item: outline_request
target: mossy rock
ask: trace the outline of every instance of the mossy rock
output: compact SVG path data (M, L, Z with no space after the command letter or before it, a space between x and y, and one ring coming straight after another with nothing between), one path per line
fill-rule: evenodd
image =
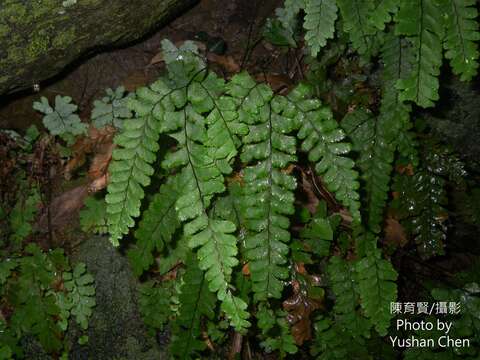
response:
M0 95L31 88L34 83L39 83L61 72L65 67L81 57L105 48L109 48L130 43L140 38L158 26L164 24L177 14L193 5L198 0L133 0L129 1L107 0L2 0L0 8L0 86Z
M154 336L148 333L139 313L137 303L138 281L131 271L127 258L111 245L107 238L98 236L91 238L80 245L72 260L73 262L80 261L85 263L89 272L95 277L96 297L97 305L89 322L87 333L89 340L86 345L79 345L77 341L79 334L78 328L73 327L68 336L71 340L72 346L69 355L69 360L111 359L120 360L158 360L169 358L167 351L158 344Z

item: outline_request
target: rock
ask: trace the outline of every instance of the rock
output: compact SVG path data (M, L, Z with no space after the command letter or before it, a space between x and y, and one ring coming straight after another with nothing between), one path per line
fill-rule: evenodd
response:
M95 277L96 297L97 305L89 322L87 333L89 340L87 344L82 346L77 343L79 332L74 326L67 336L72 339L72 348L69 354L69 360L87 360L91 359L114 360L159 360L169 358L166 349L161 349L154 336L148 333L138 311L137 298L138 281L131 271L127 258L121 255L119 251L110 244L108 238L99 236L90 238L79 246L77 253L73 255L71 262L81 261L85 263L89 272Z
M0 8L0 76L0 95L30 88L62 71L65 67L81 57L102 49L128 44L138 39L159 25L164 24L175 15L193 5L198 0L132 0L128 1L108 0L28 0L2 0Z

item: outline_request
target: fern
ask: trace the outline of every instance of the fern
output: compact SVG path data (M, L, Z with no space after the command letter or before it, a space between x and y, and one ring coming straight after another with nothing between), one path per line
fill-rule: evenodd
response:
M347 115L342 121L342 125L346 132L352 140L354 150L361 153L357 163L361 171L363 179L365 183L366 197L367 220L366 222L371 230L376 233L380 232L383 218L383 212L388 196L389 184L395 147L393 143L388 144L388 138L387 133L390 129L386 126L390 125L381 117L376 119L373 115L368 113L363 109L359 109Z
M335 0L306 0L305 13L305 17L303 26L306 31L305 36L305 40L309 47L312 55L315 57L326 44L327 40L333 38L334 32L334 25L337 18L337 6Z
M280 171L291 161L295 160L295 138L283 135L293 130L294 124L292 120L281 115L287 104L283 98L272 99L270 104L272 93L265 85L258 85L250 78L246 76L240 76L233 80L238 86L243 88L243 93L251 93L250 100L243 103L239 110L245 122L249 124L249 133L243 140L245 144L241 157L242 161L251 165L245 168L243 179L245 183L244 188L243 207L248 208L245 214L245 225L248 231L245 241L245 256L249 262L249 269L251 274L255 296L257 300L265 300L269 297L279 298L283 287L283 280L287 278L289 272L285 267L288 248L287 244L290 238L288 230L289 222L286 216L294 212L292 191L297 187L294 178Z
M275 312L263 306L258 309L256 316L258 321L258 326L262 332L262 337L265 339L259 344L264 348L267 353L278 350L281 358L282 359L286 358L286 354L295 354L298 350L293 337L291 334L286 318L286 312L282 311L277 311ZM274 338L268 335L271 334L276 334Z
M380 335L385 335L390 324L390 321L393 316L390 312L388 305L396 300L397 290L394 282L397 278L397 273L392 267L391 263L381 258L381 254L379 250L375 249L373 251L369 251L366 256L355 265L358 278L358 283L362 309Z
M384 66L382 76L383 80L382 97L379 120L383 124L385 140L384 141L387 145L394 143L397 150L400 154L411 161L413 165L417 164L416 144L410 131L412 126L410 119L411 106L403 102L400 96L400 91L395 88L395 84L401 79L407 76L414 61L410 43L406 40L395 36L390 31L385 38L385 42L382 48L381 59Z
M108 224L111 242L117 246L121 237L135 224L133 218L139 216L141 201L144 196L144 187L150 184L150 177L154 171L150 164L154 162L158 149L159 125L152 115L152 111L155 103L163 95L141 88L137 93L138 99L131 99L129 107L136 112L137 117L125 123L125 127L121 134L117 135L114 140L117 146L114 150L109 168L110 179L107 189L108 193L105 199L107 203ZM158 84L159 91L164 90Z
M480 40L480 34L478 28L478 24L475 20L478 15L475 0L449 0L445 1L449 7L445 14L446 22L446 36L444 41L445 57L450 60L453 71L456 75L460 75L460 79L463 81L471 80L477 73L479 52L476 41Z
M94 100L91 116L92 122L95 127L99 129L107 125L111 125L119 129L123 129L123 122L127 119L131 118L132 114L131 110L128 108L127 103L129 97L131 97L131 94L125 96L125 91L124 87L119 87L114 90L110 89L111 88L106 89L106 96L99 100Z
M398 0L381 0L377 2L373 10L369 17L369 22L378 29L382 31L385 27L385 24L388 24L392 20L392 15L396 13L398 9Z
M170 348L173 354L180 359L191 359L198 352L203 350L206 346L204 341L199 338L201 331L201 320L203 316L211 320L214 316L215 300L215 295L208 290L208 283L203 273L199 268L197 263L192 257L187 263L187 269L183 277L183 284L179 298L180 304L179 315L176 319L173 325L174 330Z
M357 279L358 276L355 269L355 263L345 261L337 256L333 256L330 260L327 271L331 287L335 295L335 301L334 310L336 317L336 322L348 331L353 338L364 337L368 338L370 334L371 323L365 318L359 313L360 296L360 292Z
M447 177L453 182L459 182L466 175L462 165L448 150L431 152L433 147L427 146L424 150L423 166L411 176L397 176L393 187L399 196L394 200L393 205L399 212L399 216L409 232L413 234L420 255L425 259L438 255L444 254L444 247L447 234L447 228L445 224L447 199L445 187Z
M9 217L10 227L13 232L10 236L10 241L17 246L20 245L23 240L32 233L32 223L37 212L37 207L40 201L40 194L37 188L33 187L26 198L20 197L14 207Z
M402 79L397 82L397 87L401 92L400 96L401 100L410 100L425 108L433 106L435 101L439 99L438 90L439 85L438 78L442 61L442 42L444 31L444 25L441 11L435 0L404 0L401 5L396 17L397 24L395 29L396 35L406 35L412 43L415 58L411 72L406 78Z
M174 282L172 281L155 284L152 280L141 285L139 289L139 310L146 325L155 329L163 330L165 325L172 315L173 313L171 305L171 299L175 293L173 286Z
M297 18L301 10L305 8L307 0L285 0L283 8L276 9L276 14L283 26L290 35L291 37L294 33L297 22Z
M176 51L183 54L180 62L171 45L165 45L170 57L167 63L172 69L170 74L178 79L176 85L183 86L169 93L177 111L165 111L160 105L155 108L154 115L163 125L161 130L166 132L178 142L177 150L168 154L162 164L167 170L179 169L179 175L184 185L175 206L180 221L185 222L184 231L190 248L196 249L200 268L205 271L210 290L217 293L218 298L222 301L222 310L226 312L232 324L240 331L248 326L246 304L240 299L234 296L229 286L232 268L238 264L236 239L232 234L236 228L232 222L214 219L208 216L208 210L213 196L225 190L222 172L227 173L231 171L229 160L235 152L235 140L233 136L227 146L219 149L214 145L221 145L213 137L219 133L236 134L228 127L235 124L234 119L228 118L227 112L231 108L221 108L214 99L224 90L224 82L214 75L202 72L202 66L188 45ZM206 120L203 115L208 112L213 115ZM218 106L218 114L211 111ZM162 104L166 101L166 97L160 100ZM209 132L206 128L206 121L209 125ZM221 120L221 125L215 126Z
M0 335L0 348L8 349L13 352L16 358L22 357L21 349L15 345L23 336L34 336L48 353L56 353L63 348L62 336L67 327L67 321L70 316L74 316L76 320L85 330L92 307L96 304L93 297L94 291L92 275L86 273L85 264L78 264L71 272L68 262L64 256L62 250L52 250L45 254L36 244L31 243L24 248L25 256L19 258L6 269L2 266L2 273L15 271L14 276L4 275L6 281L0 288L4 303L11 309L11 314L6 321L4 317L0 323L0 327L3 331ZM64 288L62 292L54 285L63 282Z
M351 215L355 221L360 222L358 185L358 174L353 168L355 163L345 156L351 149L351 145L342 141L345 137L344 132L340 129L335 121L329 108L321 105L319 101L309 98L310 92L308 87L300 85L288 95L288 99L295 104L298 110L297 120L300 127L298 136L302 141L301 148L308 153L309 160L316 163L316 170L326 184L329 190L336 194L337 199L350 210Z
M127 252L131 262L135 275L139 276L152 265L154 260L152 253L155 251L161 252L164 248L166 243L170 242L174 233L180 225L175 208L175 204L178 198L180 189L184 186L180 181L180 177L175 176L169 178L166 183L161 186L160 190L152 199L147 210L143 213L143 217L135 233L136 243L134 247Z
M367 352L365 342L363 338L353 338L334 321L328 318L319 318L315 323L315 333L316 335L310 351L315 358L321 360L339 360L349 358L353 358L363 360L371 359Z
M374 0L337 0L337 3L343 18L343 27L345 32L349 34L350 40L354 49L358 51L359 54L368 58L376 53L378 45L378 40L375 35L377 31L370 23L368 19L374 9Z
M51 107L48 101L45 97L41 97L40 102L33 102L33 108L45 115L42 120L44 125L52 135L58 135L69 144L72 144L75 136L86 133L87 129L87 125L81 122L80 117L74 112L77 111L77 106L71 103L72 97L56 95L55 100L55 104L54 108Z
M67 291L67 294L57 294L57 304L66 314L64 314L61 327L65 331L67 327L67 321L70 314L75 317L77 324L85 331L88 327L88 320L92 313L92 309L96 306L95 295L94 279L91 274L87 273L85 263L78 263L74 268L72 272L64 272L63 275L64 286Z
M104 234L108 232L107 220L106 211L106 204L104 199L98 199L92 196L89 197L84 200L84 208L80 212L80 224L82 231L87 232L91 232L100 234Z
M337 225L334 218L327 218L326 213L326 207L325 202L322 202L323 206L321 205L317 207L317 213L301 231L300 236L302 243L308 247L313 253L319 257L324 257L330 254L331 245L334 239L334 231Z

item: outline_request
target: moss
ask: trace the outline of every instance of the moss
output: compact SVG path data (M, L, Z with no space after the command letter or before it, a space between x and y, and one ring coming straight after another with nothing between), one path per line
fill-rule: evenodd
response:
M10 29L7 25L1 24L0 24L0 39L1 37L5 37L10 33Z
M28 23L30 17L28 15L29 13L27 7L24 5L16 3L13 3L4 8L1 9L0 14L0 23L13 23L17 25L26 24Z
M78 5L85 6L97 5L103 1L101 0L78 0Z
M52 41L53 47L57 49L64 49L75 40L75 28L71 26L68 30L60 32Z
M50 38L46 30L41 31L33 34L32 38L30 38L28 45L25 52L27 58L27 62L34 59L39 55L46 52L48 50L50 42Z
M61 1L59 0L37 0L31 2L32 10L31 12L34 18L38 18L44 15L55 11L56 8L61 8Z

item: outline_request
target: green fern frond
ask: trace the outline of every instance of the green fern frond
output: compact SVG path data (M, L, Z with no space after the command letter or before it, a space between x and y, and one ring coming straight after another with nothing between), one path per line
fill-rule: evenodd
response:
M309 97L310 91L306 85L300 85L288 95L288 99L294 104L298 111L296 118L300 128L298 138L302 140L301 149L308 153L309 160L316 163L315 170L325 183L329 191L333 192L338 200L347 207L355 222L360 222L360 204L358 191L359 187L358 179L358 173L353 169L355 164L351 159L345 156L351 149L351 145L343 141L346 135L334 119L331 111L327 106L322 106L320 102Z
M172 337L170 348L172 354L181 359L190 359L195 358L196 353L205 349L206 345L202 339L199 339L201 332L201 319L205 317L213 320L216 300L213 293L209 291L207 282L195 259L192 256L187 262L187 269L182 279L183 283L179 297L180 308L178 316L173 324Z
M297 20L300 10L304 9L308 0L284 0L284 8L277 8L275 11L277 17L280 21L283 26L288 32L291 35L293 35L297 24Z
M119 87L114 90L110 88L106 88L106 96L99 100L94 100L91 116L92 122L95 127L99 129L107 125L112 125L118 129L122 129L124 120L132 117L132 112L127 106L128 97L133 96L130 94L126 96L124 87Z
M411 131L412 125L410 118L411 106L403 102L400 97L400 91L394 86L400 79L405 78L411 69L411 66L414 62L411 45L408 41L389 32L385 38L385 42L382 48L381 59L384 66L382 76L384 83L382 89L382 99L379 120L384 124L383 127L386 131L384 140L387 144L394 143L398 151L404 158L409 159L413 165L417 165L418 161L417 146L416 142Z
M324 318L320 317L314 324L315 334L315 338L313 341L310 352L316 359L323 360L342 360L350 358L361 360L370 360L372 359L368 352L364 338L354 338L343 328L333 320L329 318Z
M161 131L166 133L178 142L176 150L167 154L162 164L165 169L178 171L183 185L179 192L175 207L179 220L185 223L184 230L190 249L196 249L200 267L205 273L211 291L217 293L217 297L222 303L221 307L233 325L239 332L249 325L247 321L246 303L233 295L230 286L232 268L238 264L236 238L232 233L237 229L232 222L211 218L208 213L213 197L225 190L223 172L228 174L231 170L229 162L235 154L238 142L235 138L235 128L240 132L244 131L236 121L236 115L230 113L232 105L228 99L221 101L216 100L226 90L223 81L213 74L204 72L199 59L191 53L193 50L182 48L175 50L173 44L169 43L163 48L168 54L168 69L174 88L168 97L162 98L159 103L168 101L173 105L169 108L158 106L153 110L154 117L162 124ZM218 133L231 135L231 143L220 142L214 138ZM191 56L191 61L184 61L187 56Z
M208 140L206 144L210 149L211 154L224 174L230 173L232 168L228 165L237 154L241 142L239 137L248 134L248 129L247 125L241 122L237 111L238 103L234 97L226 95L218 96L222 88L216 84L217 94L212 94L210 89L216 89L206 81L211 77L207 77L201 84L203 91L197 95L200 97L208 96L213 103L213 109L206 118L206 122L208 126L207 135ZM232 79L225 89L228 94L235 93L235 79Z
M130 227L134 226L134 218L140 216L140 207L144 194L143 188L150 184L150 179L154 171L151 165L155 160L159 146L157 142L159 137L159 125L157 121L152 115L152 111L162 97L161 93L155 92L157 87L154 83L151 88L143 88L138 90L136 99L131 99L128 107L136 112L136 117L125 123L124 130L114 138L114 143L118 146L114 149L109 169L109 184L107 189L108 193L105 199L107 203L107 212L110 240L116 247L123 235L128 233Z
M81 210L79 215L80 219L80 224L82 231L87 232L91 232L99 234L104 234L108 232L107 220L106 211L106 204L104 199L98 199L94 196L90 196L84 200L84 206Z
M381 258L381 253L377 248L372 251L368 251L366 256L356 263L355 268L357 276L362 308L365 314L370 320L379 334L383 336L386 334L392 318L393 317L387 304L396 301L397 291L396 285L394 281L397 279L397 274L390 262Z
M303 25L304 29L306 30L305 37L306 42L310 49L311 54L315 57L326 44L327 40L333 38L335 29L334 25L337 18L337 6L335 0L306 0L306 5L304 9L305 13L305 17Z
M374 9L374 0L336 0L341 13L343 21L343 25L345 32L349 34L350 40L354 49L358 51L358 53L366 58L368 58L376 53L378 45L378 40L376 37L377 30L368 20Z
M397 23L395 30L396 35L405 35L412 43L415 57L410 74L405 78L398 81L396 86L401 91L400 100L412 100L418 105L424 108L434 106L434 101L439 99L438 90L439 85L438 78L442 61L442 41L444 33L444 23L441 10L435 0L405 0L401 2L399 11L395 18Z
M256 315L258 327L261 329L264 340L259 344L268 354L274 351L278 351L281 359L285 358L287 354L295 354L298 350L286 319L287 313L280 310L274 311L264 306L260 306Z
M10 236L10 240L15 246L19 246L25 238L31 234L32 230L32 224L38 209L37 207L40 202L40 193L37 187L32 187L26 198L20 197L17 201L9 216L10 228L13 232Z
M427 259L433 256L444 254L444 243L446 239L447 228L445 222L448 213L446 209L447 202L446 179L458 184L462 183L466 174L463 164L449 149L433 141L424 143L422 151L422 165L413 176L400 175L396 176L394 187L399 196L391 203L399 212L399 216L407 230L414 236L417 248L422 258Z
M127 254L130 260L135 274L139 276L153 264L154 259L152 253L155 251L162 252L166 243L170 242L174 233L180 225L175 208L175 204L179 195L179 191L183 185L178 176L172 176L167 179L166 183L161 186L159 192L155 194L150 203L148 208L143 214L143 216L135 233L136 243L134 247L129 250Z
M380 233L383 217L384 209L388 196L390 177L394 155L395 145L393 142L389 143L386 135L390 130L388 118L384 117L375 118L372 114L361 108L346 115L341 124L352 141L354 150L360 154L357 162L358 166L361 170L362 178L365 184L366 197L365 197L367 221L369 228L376 233Z
M172 315L171 300L175 294L174 285L173 287L174 281L164 281L159 284L149 280L148 282L141 284L139 290L139 311L146 325L152 328L162 331L165 325Z
M244 92L253 92L240 107L242 118L249 126L249 134L243 138L244 146L241 156L242 161L250 165L245 168L243 179L245 183L243 190L242 206L246 209L245 218L245 226L248 231L245 241L245 256L249 262L249 266L256 300L265 300L270 297L279 298L289 273L286 264L286 256L289 250L287 244L290 240L288 215L294 214L293 199L293 191L296 186L295 178L281 171L291 162L295 160L295 139L291 136L285 135L293 130L295 126L293 119L286 116L294 114L288 112L288 103L282 96L271 99L272 93L266 85L257 85L250 77L242 76Z
M382 31L385 27L385 24L388 24L391 20L393 15L397 12L398 8L399 2L398 0L381 0L376 3L374 8L372 12L369 16L369 22L378 29Z
M40 102L33 102L33 108L45 115L42 120L45 127L47 128L51 135L58 135L69 144L72 144L75 136L86 133L87 129L87 124L81 122L79 116L75 113L77 110L77 105L71 103L72 97L56 95L54 108L51 107L48 101L45 97L41 97Z
M446 36L444 41L445 57L450 60L453 71L456 75L460 75L460 79L463 81L471 80L477 73L479 52L477 42L480 38L480 33L478 27L478 23L476 20L478 13L475 0L444 0L448 5L445 15L446 21Z
M355 271L355 263L345 261L337 256L333 256L330 260L327 271L331 287L335 295L335 300L334 311L336 315L336 322L348 330L351 336L355 338L363 336L368 338L370 334L371 323L358 312L360 303L359 298L360 295L357 280L357 275Z
M326 205L324 201L323 203L325 207L325 212L318 209L316 214L300 232L300 237L303 243L309 247L313 253L319 257L324 257L330 255L330 250L334 237L334 229L336 227L332 218L327 218L326 213Z
M184 185L175 206L179 219L184 222L189 221L184 227L185 235L189 238L188 243L190 248L194 249L198 247L197 255L201 269L206 271L206 278L209 282L211 291L216 292L223 305L226 306L225 311L232 311L227 313L232 322L240 329L247 325L246 321L241 321L238 316L244 319L249 315L244 311L246 304L232 295L229 285L232 269L239 262L236 258L237 250L235 236L231 235L235 230L235 225L229 221L221 221L210 218L207 213L213 195L224 191L223 177L215 162L208 154L208 148L194 140L198 139L206 141L206 132L204 127L200 127L203 119L199 114L195 113L191 107L187 107L180 114L183 118L180 131L170 135L179 140L179 149L174 153L168 154L163 163L167 168L176 165L180 158L183 166L180 176Z

